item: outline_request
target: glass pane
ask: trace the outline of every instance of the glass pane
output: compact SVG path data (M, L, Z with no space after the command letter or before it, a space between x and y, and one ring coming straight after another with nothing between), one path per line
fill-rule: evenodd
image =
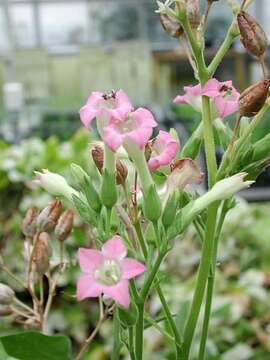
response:
M19 4L10 6L10 12L12 28L14 34L16 45L19 47L33 47L35 44L34 14L32 5L28 4Z
M40 5L40 19L41 25L42 41L45 46L71 45L82 44L86 42L87 34L87 9L85 3L60 3L56 4L50 3Z
M90 42L99 42L97 41L105 42L122 41L135 39L139 37L139 20L136 6L130 4L126 4L122 2L116 3L112 1L103 4L107 6L102 6L97 2L89 2L89 17L90 26L89 35Z
M6 52L8 50L9 46L7 33L6 26L6 20L4 14L3 8L0 7L0 52L1 54Z

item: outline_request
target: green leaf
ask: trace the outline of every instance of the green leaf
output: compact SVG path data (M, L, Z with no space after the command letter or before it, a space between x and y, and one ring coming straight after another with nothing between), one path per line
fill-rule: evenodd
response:
M181 335L183 335L184 331L184 328L188 314L190 306L190 301L187 300L187 301L182 302L180 307L180 311L178 313L176 317L176 325Z
M1 342L0 343L0 359L3 360L19 360L14 358L15 357L10 357L6 352Z
M22 332L24 333L13 334L15 335L4 336L0 338L5 351L8 355L19 359L20 360L72 360L72 352L70 339L64 336L46 336L36 332ZM9 360L11 358L6 358Z

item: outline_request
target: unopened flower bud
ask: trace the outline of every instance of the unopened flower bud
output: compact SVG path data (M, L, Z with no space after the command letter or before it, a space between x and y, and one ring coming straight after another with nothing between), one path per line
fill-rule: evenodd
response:
M88 179L89 177L89 176L82 168L82 167L74 163L72 163L70 167L72 176L77 186L80 186L85 183L85 179Z
M70 200L71 202L72 200L73 195L78 195L78 194L75 189L74 189L69 185L64 177L58 174L49 171L43 168L42 172L35 172L36 178L33 182L44 188L47 192L55 196L59 196L60 195L64 196Z
M22 224L22 230L23 234L27 237L33 238L35 234L36 230L36 225L38 213L38 209L34 207L33 207L29 209L28 210Z
M9 305L13 303L14 298L15 294L13 290L8 286L4 284L0 283L0 305Z
M61 215L55 228L55 235L58 240L63 241L67 239L71 232L73 227L74 213L71 209L68 209Z
M102 172L103 168L104 156L104 151L102 146L96 143L95 142L93 146L91 149L91 154L94 162L100 172ZM120 159L116 160L116 181L118 185L123 185L125 182L128 174L128 170L126 166Z
M260 58L264 53L267 47L267 39L266 35L264 31L255 18L251 16L247 13L242 10L237 16L238 25L241 36L241 41L246 50L251 54Z
M41 275L45 274L48 270L50 265L50 258L52 255L52 251L49 242L49 237L47 233L46 232L42 232L39 236L33 250L33 264L34 262L36 272L40 275Z
M10 306L6 305L1 305L0 303L0 316L8 316L12 314L13 312L12 308Z
M160 21L163 28L169 36L173 37L174 38L179 38L183 33L183 29L180 23L176 21L171 18L165 13L160 13Z
M49 232L49 231L53 230L61 213L61 210L62 206L61 201L57 200L54 200L46 207L42 210L37 219L37 225L40 230Z
M268 95L268 92L270 84L270 79L265 79L267 80L262 80L256 83L249 87L240 95L239 102L239 111L241 116L251 117L257 114L261 109L265 103Z

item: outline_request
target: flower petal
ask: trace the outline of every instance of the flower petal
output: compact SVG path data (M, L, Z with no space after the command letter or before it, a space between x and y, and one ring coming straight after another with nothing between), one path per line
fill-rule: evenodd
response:
M79 279L77 283L77 290L76 294L78 301L82 300L86 298L98 297L102 292L102 286L95 282L92 276L90 275L84 275L79 278Z
M116 235L111 239L106 242L102 247L102 254L106 257L112 259L122 260L126 255L127 254L127 250L126 247L120 237L121 236Z
M101 251L96 250L92 249L80 248L78 252L79 261L81 270L85 273L87 273L91 274L96 267L97 267L103 262L104 258L101 252Z
M123 279L130 279L139 275L146 271L146 269L145 265L141 263L136 260L128 258L125 258L121 264L122 276Z
M217 79L213 78L214 79L211 79L203 86L202 91L202 95L204 95L210 97L215 97L220 95L220 88L223 83L219 82Z
M115 124L111 123L111 124L104 128L103 131L103 139L106 144L111 150L115 152L123 143L124 138L122 134L118 131L117 130L117 126L116 128Z
M221 96L218 97L214 99L214 103L221 118L224 118L238 111L239 107L239 105L238 100L234 101L233 100L229 100Z
M86 104L80 110L80 117L82 122L86 128L90 128L92 120L96 117L99 112L98 103L102 99L102 95L104 95L100 92L92 92L89 97Z
M128 280L124 279L114 286L108 287L104 287L103 290L104 294L113 299L117 303L121 305L125 308L128 308L129 306L129 301L130 303L129 297Z

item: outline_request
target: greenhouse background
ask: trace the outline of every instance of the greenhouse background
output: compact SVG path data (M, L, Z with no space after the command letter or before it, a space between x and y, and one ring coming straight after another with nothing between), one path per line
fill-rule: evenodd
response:
M172 102L176 95L182 92L183 87L194 81L191 69L182 43L167 36L160 25L159 17L155 12L157 5L153 0L0 0L0 249L15 272L22 271L24 263L16 257L21 251L21 222L26 211L32 204L42 209L52 197L32 185L33 171L47 168L67 176L70 163L76 162L86 169L88 165L88 146L92 135L82 128L78 112L92 90L104 91L123 88L135 105L149 108L155 115L162 128L176 127L182 143L198 123L199 115L194 113L189 106L177 107ZM260 176L256 185L244 193L239 205L228 217L224 231L224 241L221 246L217 278L217 294L210 331L212 339L207 346L209 360L267 360L270 352L270 315L269 308L270 271L269 267L270 239L269 221L270 207L270 170ZM80 344L90 327L95 325L98 305L90 302L82 306L74 300L74 284L77 274L72 268L63 279L57 297L57 301L49 320L49 329L52 334L66 332L76 346ZM173 276L173 281L164 286L168 298L172 299L177 291L185 300L190 298L194 275L200 256L195 232L191 229L182 243L178 244L167 265ZM255 59L245 52L237 39L215 74L219 80L233 79L234 85L240 92L261 77L260 67ZM231 21L228 0L220 0L211 12L207 31L206 56L210 62L224 38ZM105 360L111 345L110 339L111 326L105 325L86 360ZM72 237L67 241L67 253L72 254L77 247L82 246L94 235L77 219ZM270 38L270 0L255 0L249 10L259 20ZM152 354L160 348L160 338L150 330L146 335L146 360L152 360ZM258 139L269 132L270 112L268 112L253 137ZM7 320L0 324L0 335L10 333L11 323ZM153 297L149 306L154 313L159 311L157 299ZM269 48L266 55L266 65L270 68ZM6 281L6 275L0 273L0 281ZM233 128L234 119L229 117L228 122ZM202 153L200 162L203 168L205 160ZM60 299L66 304L60 308ZM217 150L217 159L222 154ZM172 301L172 305L175 310L177 305ZM180 260L179 253L185 254ZM246 200L256 201L249 204Z

